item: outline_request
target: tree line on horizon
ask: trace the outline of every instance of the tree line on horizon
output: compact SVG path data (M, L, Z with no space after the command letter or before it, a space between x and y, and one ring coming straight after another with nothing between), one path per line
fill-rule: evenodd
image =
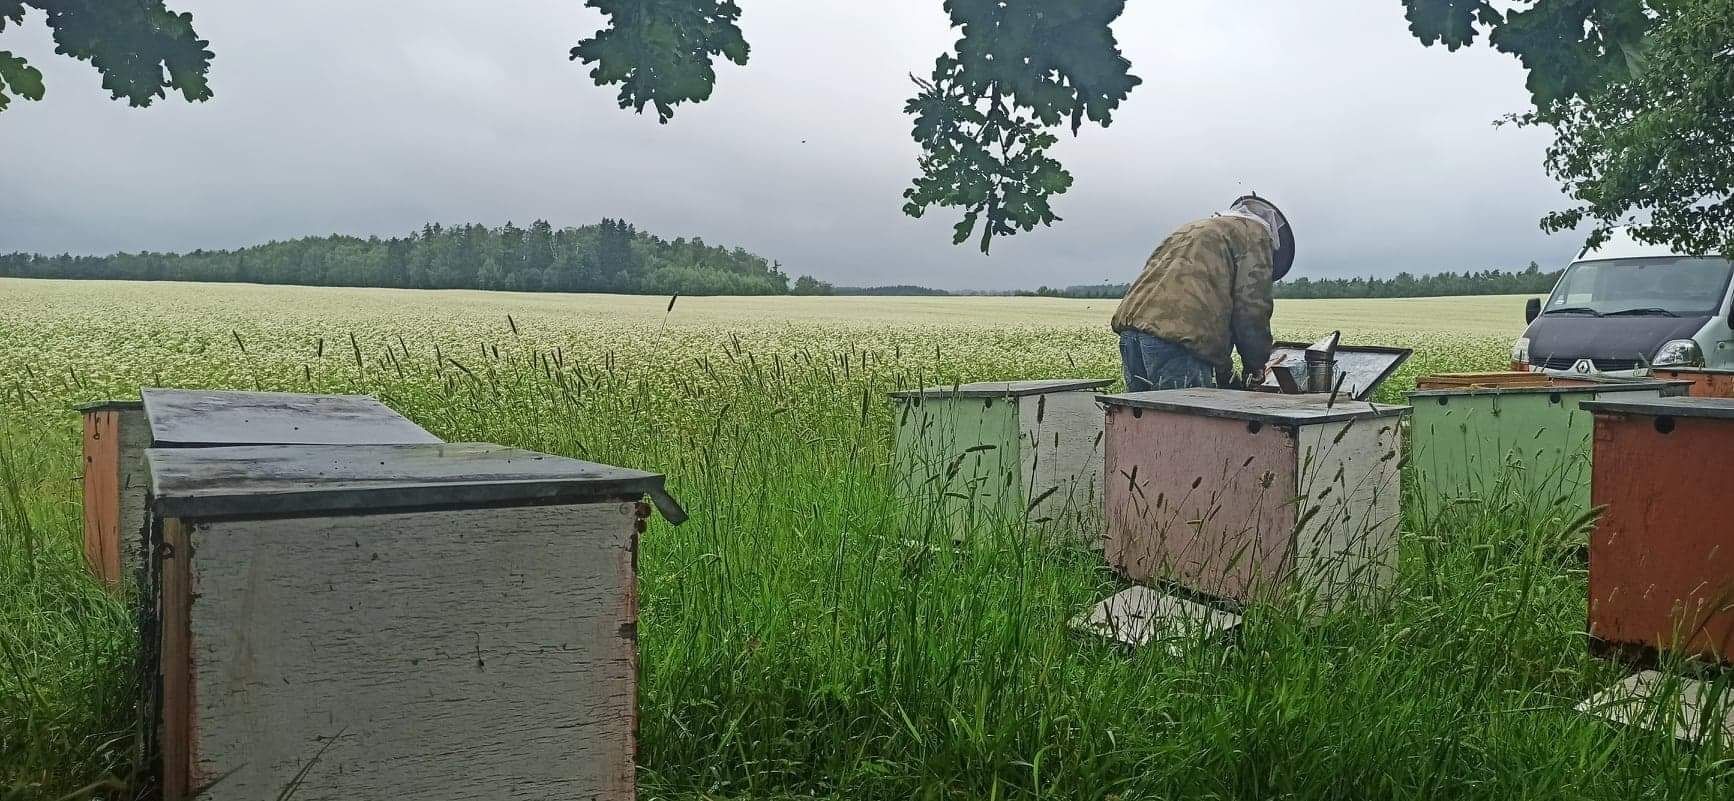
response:
M325 286L643 294L746 295L818 294L830 286L805 275L792 283L780 264L742 249L708 245L700 238L666 240L640 230L625 220L604 219L599 224L557 229L542 219L523 229L510 222L494 228L478 224L443 226L434 222L407 236L385 238L338 235L298 238L230 250L197 250L186 253L120 253L104 256L47 255L23 252L0 255L0 276L37 278L259 283Z
M1109 300L1124 296L1127 284L1080 285L1032 290L957 292L912 285L865 287L837 286L804 274L791 281L779 263L739 248L708 245L702 238L662 239L623 220L605 219L598 224L557 229L541 219L522 229L509 222L495 229L479 224L443 226L434 222L407 236L385 238L338 235L300 238L229 250L196 250L186 253L120 253L104 256L45 255L33 253L0 254L0 276L27 278L261 283L318 286L678 295L846 295L865 296L1014 295ZM1447 272L1419 276L1403 271L1394 276L1315 279L1303 277L1276 284L1277 298L1371 298L1546 293L1561 275L1531 262L1526 269Z
M1563 270L1543 271L1533 260L1523 271L1491 269L1478 271L1443 272L1418 276L1406 271L1388 278L1366 277L1312 279L1305 276L1275 283L1274 296L1280 299L1356 299L1521 294L1545 294L1552 290ZM1116 299L1125 296L1129 284L1102 284L1098 285L1078 285L1061 288L1042 287L1033 291L1017 293L1032 296L1089 299Z

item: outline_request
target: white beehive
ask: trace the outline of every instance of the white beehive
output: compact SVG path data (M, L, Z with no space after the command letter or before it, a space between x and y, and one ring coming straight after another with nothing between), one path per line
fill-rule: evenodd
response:
M637 532L649 508L639 500L650 494L677 523L681 515L652 474L485 444L150 449L154 539L160 539L158 658L161 693L155 708L164 797L177 801L216 781L201 799L244 801L275 797L294 781L298 801L400 798L479 799L525 798L632 799L634 791Z
M935 506L954 537L998 525L1021 526L1025 521L1095 539L1100 537L1102 416L1093 392L1111 383L1105 380L1068 379L1058 380L973 383L894 393L897 409L895 480L899 496L913 507Z

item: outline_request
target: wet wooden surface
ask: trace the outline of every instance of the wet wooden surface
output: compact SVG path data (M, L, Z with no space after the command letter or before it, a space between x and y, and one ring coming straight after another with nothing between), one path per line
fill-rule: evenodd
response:
M1327 395L1292 395L1213 388L1191 388L1097 396L1104 405L1138 408L1260 422L1275 425L1293 425L1347 420L1366 417L1402 415L1408 411L1408 406L1375 404L1340 395L1333 403Z
M495 445L478 443L442 443L427 445L311 445L299 447L153 448L148 452L156 512L162 516L193 518L291 513L367 512L394 509L608 498L634 498L662 492L661 475Z
M1138 582L1168 581L1194 592L1237 603L1274 600L1297 589L1316 602L1310 609L1321 613L1390 585L1395 577L1398 543L1401 432L1398 418L1380 412L1354 419L1281 426L1217 416L1110 405L1106 425L1106 558L1123 576Z
M1655 369L1655 377L1689 381L1691 385L1688 394L1697 397L1711 397L1734 398L1734 370L1708 369Z
M1106 558L1122 575L1134 581L1171 580L1193 591L1238 602L1269 596L1288 575L1296 522L1297 460L1294 437L1281 428L1216 417L1109 406L1106 424Z
M164 667L171 684L185 671L183 717L170 717L171 739L164 757L181 760L190 787L224 777L205 797L214 801L272 799L312 762L295 799L307 801L401 798L630 800L633 796L636 687L635 503L607 503L461 510L347 517L250 519L201 523L190 533L187 584L171 572L170 590L180 595L186 647L165 649L181 662Z
M1664 397L1662 398L1622 400L1610 399L1583 403L1581 408L1600 414L1614 414L1700 418L1734 420L1734 398L1686 397Z
M1595 421L1592 502L1605 508L1589 540L1590 634L1608 644L1642 646L1704 655L1734 663L1734 520L1730 519L1728 459L1734 451L1734 419L1598 415Z
M439 439L372 397L198 390L144 389L141 394L150 423L153 442L159 447L285 444L389 444L438 443Z
M97 578L110 587L117 587L121 581L121 486L120 453L121 449L120 412L113 410L94 410L85 412L83 419L83 496L84 553L87 566Z
M1065 391L1096 390L1111 385L1114 381L1107 379L1053 379L1041 380L1001 382L980 382L957 385L942 385L916 390L892 393L891 397L900 399L957 397L962 398L993 398L1020 397Z

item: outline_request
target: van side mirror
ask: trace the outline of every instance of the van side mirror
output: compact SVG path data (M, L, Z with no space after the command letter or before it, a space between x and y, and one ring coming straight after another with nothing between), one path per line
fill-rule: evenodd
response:
M1540 316L1542 303L1541 299L1532 297L1527 300L1525 308L1525 313L1526 323L1531 323Z

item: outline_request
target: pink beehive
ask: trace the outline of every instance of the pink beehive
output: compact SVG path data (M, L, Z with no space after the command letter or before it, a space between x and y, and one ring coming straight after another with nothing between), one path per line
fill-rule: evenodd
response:
M1105 447L1106 555L1111 565L1132 581L1169 584L1235 604L1275 599L1298 589L1314 609L1329 609L1342 600L1389 585L1395 574L1400 486L1400 419L1410 408L1310 395L1288 395L1213 389L1185 389L1099 397L1106 409Z

